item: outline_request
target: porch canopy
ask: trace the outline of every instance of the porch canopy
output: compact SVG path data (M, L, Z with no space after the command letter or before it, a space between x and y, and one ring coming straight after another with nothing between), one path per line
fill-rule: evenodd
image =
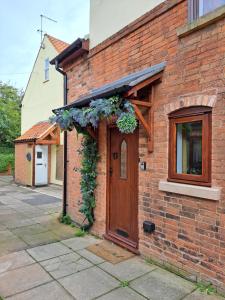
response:
M13 142L18 143L31 143L39 145L44 145L59 144L60 142L60 131L59 127L55 124L52 124L47 121L43 121L38 123L33 126L22 135Z
M56 114L60 111L64 110L68 110L72 108L81 108L89 105L91 101L103 98L108 98L115 95L120 95L125 98L131 101L134 107L136 115L139 120L147 132L148 136L148 148L151 153L153 150L153 113L151 109L152 104L154 100L154 94L153 90L154 84L161 81L162 73L166 66L166 62L163 62L156 65L146 68L142 70L128 75L117 80L102 86L102 87L91 90L89 93L75 100L71 103L62 107L52 110ZM151 98L146 101L141 101L138 97L138 91L150 85L152 86ZM148 114L147 121L139 108L140 106L148 109ZM95 136L92 131L93 138Z

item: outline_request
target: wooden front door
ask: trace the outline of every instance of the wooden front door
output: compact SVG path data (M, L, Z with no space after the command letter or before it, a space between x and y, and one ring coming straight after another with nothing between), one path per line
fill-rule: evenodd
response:
M109 192L108 215L108 226L107 235L113 240L129 248L137 249L138 245L138 222L137 218L138 210L138 187L137 189L138 181L138 129L132 134L123 134L119 132L117 128L110 128L110 149L109 154L110 158L109 165Z

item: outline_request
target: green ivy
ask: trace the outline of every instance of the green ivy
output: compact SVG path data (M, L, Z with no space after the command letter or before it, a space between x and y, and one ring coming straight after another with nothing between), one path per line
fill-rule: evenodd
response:
M88 134L84 134L81 145L80 154L82 154L81 168L80 169L81 176L80 187L81 185L82 202L80 212L84 214L85 217L84 224L87 219L88 224L83 225L81 229L87 230L93 225L94 221L94 210L96 201L95 200L95 190L97 185L96 181L97 175L97 163L99 158L97 146L97 142Z
M87 230L94 224L94 209L96 204L95 197L95 190L97 185L96 181L97 177L97 164L99 157L98 153L97 142L87 133L86 128L87 126L91 126L96 129L102 119L107 119L116 118L116 124L120 132L128 134L133 133L137 126L137 122L133 106L131 102L118 96L114 96L107 99L103 99L93 100L88 107L80 108L72 108L68 110L58 110L55 116L51 117L49 121L58 123L61 129L70 131L74 128L76 128L78 134L83 134L81 148L79 152L82 156L81 166L80 170L81 176L80 187L81 185L82 202L80 212L84 214L85 218L83 222L82 230Z

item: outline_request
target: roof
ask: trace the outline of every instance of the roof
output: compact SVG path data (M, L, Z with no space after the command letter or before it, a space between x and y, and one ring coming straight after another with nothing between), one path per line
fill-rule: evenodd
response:
M60 53L69 46L69 44L63 41L52 36L48 34L45 35L47 36L49 40L52 44L58 53Z
M60 108L53 110L53 112L57 112L57 110L66 109L68 109L74 107L80 107L84 106L88 104L93 100L110 97L114 95L123 93L128 91L138 84L142 82L163 71L167 63L163 62L162 63L155 65L134 73L132 73L113 82L105 85L99 88L94 89L88 94L82 97L81 97L74 101L70 104Z
M73 43L69 45L58 55L53 59L52 59L50 63L52 64L56 64L56 60L58 64L59 64L66 59L68 59L71 55L74 58L79 56L86 52L88 52L89 46L89 41L84 39L78 38Z
M16 143L20 142L24 142L26 141L28 142L35 141L43 136L51 127L55 126L55 123L54 125L50 123L47 121L43 121L38 123L33 126L22 135L15 140Z

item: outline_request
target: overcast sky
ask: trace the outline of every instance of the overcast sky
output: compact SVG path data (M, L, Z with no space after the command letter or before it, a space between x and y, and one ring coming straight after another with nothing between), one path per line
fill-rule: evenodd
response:
M27 82L40 46L40 34L36 32L40 27L40 13L58 21L56 23L46 20L43 21L43 27L44 31L55 37L70 43L74 41L78 37L83 37L89 32L89 0L39 0L35 1L29 0L0 0L0 81L7 82L20 89L25 89Z

